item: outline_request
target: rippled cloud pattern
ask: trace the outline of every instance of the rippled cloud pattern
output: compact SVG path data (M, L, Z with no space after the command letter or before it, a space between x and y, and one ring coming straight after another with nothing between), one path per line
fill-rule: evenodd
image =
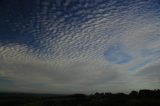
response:
M31 0L1 0L0 3L0 91L13 91L30 92L53 93L92 93L97 91L126 92L132 90L145 89L155 89L160 87L159 71L160 67L160 4L159 0Z

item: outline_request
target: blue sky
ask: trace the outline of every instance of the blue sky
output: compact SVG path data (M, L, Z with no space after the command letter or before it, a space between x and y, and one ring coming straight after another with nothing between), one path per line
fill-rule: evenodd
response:
M157 83L159 83L160 49L160 33L159 29L160 23L160 2L157 0L83 0L35 0L31 1L27 0L2 0L0 3L0 85L0 91L12 91L29 92L52 93L92 93L98 91L106 92L104 91L113 92L127 92L131 90L146 89L155 89L160 87ZM13 87L9 87L10 83ZM154 71L152 74L152 68Z
M124 64L129 62L132 58L129 53L126 53L128 52L124 50L122 46L121 48L121 45L113 46L115 45L111 46L107 49L107 50L104 55L106 56L106 59L112 63L117 64Z

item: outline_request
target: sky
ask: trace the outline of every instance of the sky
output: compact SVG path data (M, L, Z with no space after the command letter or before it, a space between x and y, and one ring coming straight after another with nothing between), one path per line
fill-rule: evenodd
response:
M81 93L110 92L128 92L132 90L147 89L156 89L160 88L160 9L160 4L159 0L0 0L0 92L22 92L45 93L67 94L76 93Z

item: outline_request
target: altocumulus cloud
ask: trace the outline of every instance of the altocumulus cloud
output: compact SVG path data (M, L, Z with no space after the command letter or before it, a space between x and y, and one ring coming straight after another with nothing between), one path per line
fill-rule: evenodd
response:
M37 92L58 93L73 93L77 92L88 93L98 91L110 91L115 92L122 91L126 92L133 89L154 88L160 87L157 83L159 80L156 73L159 73L158 67L160 55L160 33L159 29L160 23L160 15L159 0L150 0L146 1L142 0L134 0L136 1L128 0L84 0L43 0L30 1L24 0L23 2L18 0L11 1L9 0L2 0L0 8L1 13L0 28L0 84L1 82L0 91L7 91ZM152 82L153 79L157 81Z

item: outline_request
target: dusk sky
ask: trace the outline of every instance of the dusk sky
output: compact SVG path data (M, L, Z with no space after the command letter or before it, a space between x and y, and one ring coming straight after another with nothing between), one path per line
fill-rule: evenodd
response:
M19 92L50 93L62 94L79 93L112 92L122 92L126 93L132 90L147 89L156 89L160 88L160 0L0 0L0 91Z

